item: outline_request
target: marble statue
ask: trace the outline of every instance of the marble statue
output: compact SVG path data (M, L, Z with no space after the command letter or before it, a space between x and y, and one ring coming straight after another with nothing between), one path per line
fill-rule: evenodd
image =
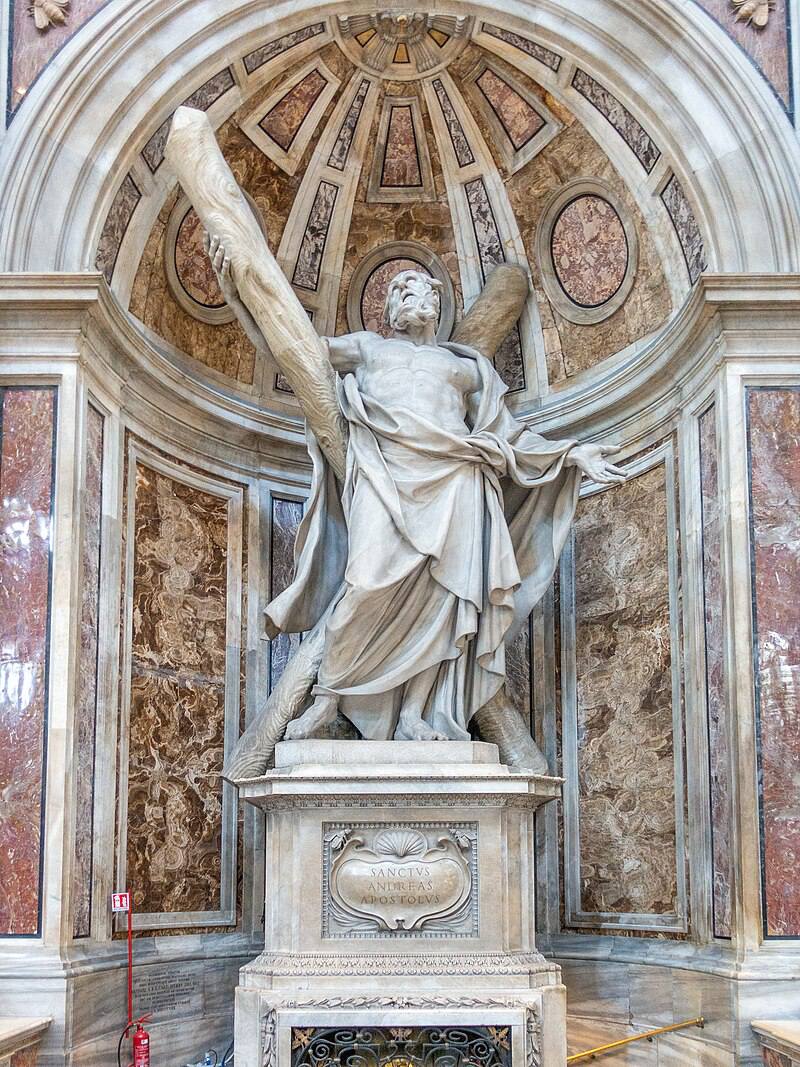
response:
M582 473L602 484L624 481L625 473L606 458L616 450L609 445L547 440L515 419L505 404L506 388L487 356L466 344L437 342L440 283L415 269L401 272L388 286L385 315L390 337L363 332L320 339L276 264L201 115L183 107L176 112L167 153L206 228L208 250L224 296L258 349L269 348L288 377L305 413L313 472L311 495L296 541L294 581L266 609L268 633L308 633L278 692L273 693L257 730L242 738L235 774L251 774L256 764L240 759L281 739L312 738L343 713L367 739L429 741L468 740L475 723L485 737L486 709L494 709L495 718L510 720L505 690L505 644L515 636L549 585L574 515ZM528 766L547 767L529 737Z

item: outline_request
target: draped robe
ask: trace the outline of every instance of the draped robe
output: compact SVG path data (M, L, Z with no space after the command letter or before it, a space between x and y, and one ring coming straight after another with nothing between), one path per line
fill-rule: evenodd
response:
M325 650L314 692L337 694L340 709L368 739L392 739L406 693L425 692L424 720L452 739L469 739L468 721L504 685L505 643L517 633L550 583L576 509L581 472L564 462L574 440L549 441L514 419L504 403L506 388L488 359L463 345L441 346L477 364L482 385L472 423L460 436L397 404L390 409L359 391L354 373L337 380L339 401L349 426L346 480L340 496L333 473L312 436L308 438L313 467L311 495L296 540L294 582L266 607L268 634L299 633L312 628L327 611Z

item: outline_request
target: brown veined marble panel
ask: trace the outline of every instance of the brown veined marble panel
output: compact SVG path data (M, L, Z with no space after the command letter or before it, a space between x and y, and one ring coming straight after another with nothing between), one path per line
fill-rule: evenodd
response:
M676 822L669 588L667 486L663 464L620 485L581 501L575 528L575 636L577 688L578 788L580 910L590 914L674 914L678 907Z
M48 659L50 595L50 560L53 517L56 390L52 388L11 387L0 390L1 413L0 428L0 895L0 935L37 935L40 926L43 809L48 695Z
M721 537L717 451L716 409L712 406L699 418L700 476L702 527L705 669L708 746L709 750L710 818L712 841L712 922L714 937L730 938L732 922L732 804L728 710L724 682L723 617L722 582L720 569Z
M749 56L771 84L776 94L788 109L791 102L791 83L789 11L788 0L773 0L767 26L760 29L744 20L736 21L736 10L730 0L695 0L712 16Z
M524 147L545 125L544 119L515 89L492 69L487 67L476 80L476 84L499 120L514 148L518 150Z
M638 208L607 156L586 130L566 109L551 98L539 86L539 92L549 108L555 111L564 128L535 158L509 177L506 188L520 231L531 267L544 335L549 381L554 387L595 366L604 359L654 331L664 323L672 311L670 292L657 249ZM568 182L588 175L603 181L620 198L636 228L639 247L638 269L632 290L620 309L598 324L583 325L568 322L549 302L543 290L537 262L536 231L542 213L550 199Z
M73 938L89 937L91 932L94 828L94 795L98 677L98 619L100 580L104 419L98 410L90 405L87 409L85 479L82 497L83 507L81 599L78 694L74 721L75 744L74 764L75 786L75 830L72 878Z
M10 119L39 75L60 48L104 5L107 0L71 0L64 25L53 24L45 31L36 30L29 0L12 0L10 7L12 35L9 47L10 60L8 114Z
M407 105L392 106L388 125L381 177L381 187L396 188L422 187L422 180L418 149L411 107Z
M294 546L296 534L303 514L303 505L301 501L285 499L276 496L272 498L271 517L270 582L270 597L274 598L286 589L292 580L294 572ZM287 663L300 643L300 635L282 634L270 641L270 691L277 683Z
M797 876L800 859L800 614L797 607L800 602L800 388L749 388L747 398L750 463L750 507L759 769L764 930L767 938L800 936L800 881Z
M137 463L135 473L132 560L131 698L129 734L127 870L137 912L216 911L220 905L222 778L225 696L228 536L228 501Z
M569 298L582 307L596 308L610 300L619 289L624 279L628 264L628 243L622 223L616 211L608 201L596 195L582 195L571 201L560 213L554 225L551 240L551 251L556 277Z
M259 122L261 129L285 151L289 150L299 130L317 99L327 85L327 81L320 71L313 69L280 99Z

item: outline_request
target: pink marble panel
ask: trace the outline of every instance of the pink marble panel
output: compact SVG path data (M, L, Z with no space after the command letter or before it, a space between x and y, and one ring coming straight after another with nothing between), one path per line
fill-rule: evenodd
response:
M297 532L303 513L303 505L301 501L272 497L270 565L270 595L272 599L285 590L291 582L294 574L294 545ZM288 661L301 641L299 635L286 635L282 634L270 642L270 690L277 683Z
M518 150L525 146L545 125L544 119L514 88L490 68L486 68L477 79L476 84L501 123L513 146Z
M39 926L47 707L50 583L56 393L52 388L10 387L0 391L2 406L0 454L0 888L0 935L36 935Z
M8 104L9 115L13 114L38 76L59 49L103 6L106 0L71 0L63 25L53 24L41 31L36 29L31 11L32 4L23 0L14 0L11 5L12 37L10 45L10 90Z
M673 735L671 622L669 592L667 486L663 464L618 486L585 499L579 506L575 532L575 637L577 686L578 794L581 912L592 914L673 914L678 907L674 745L678 742Z
M387 132L381 180L381 186L389 188L406 187L418 187L422 185L421 172L411 107L404 105L392 106Z
M36 1067L39 1062L39 1052L40 1042L37 1041L35 1044L30 1046L15 1053L11 1057L9 1067Z
M385 337L389 335L390 328L384 321L383 313L389 284L394 277L403 271L411 269L419 271L424 274L429 275L428 271L420 264L413 260L405 258L398 258L387 261L375 269L366 281L361 297L361 314L363 329L378 333Z
M729 725L723 668L723 605L720 567L721 539L717 453L716 410L712 405L699 419L699 433L701 474L702 539L704 608L705 662L712 844L712 910L714 936L727 938L731 936L732 882L732 808Z
M90 405L87 412L87 435L85 481L82 497L83 507L81 604L78 694L74 721L75 743L74 765L75 783L75 831L72 882L73 938L89 937L91 931L94 824L94 795L98 677L98 628L102 519L102 486L104 419L100 412Z
M581 195L571 202L560 213L553 228L551 239L551 250L553 265L560 284L570 299L580 306L592 308L601 306L613 297L622 284L628 265L628 243L622 223L616 211L608 201L596 195Z
M790 1057L781 1053L776 1050L767 1048L762 1049L763 1062L766 1067L793 1067L797 1061L793 1061Z
M285 151L289 151L295 137L318 97L327 85L327 79L316 69L311 71L284 96L260 121L259 126L269 136Z
M190 207L181 223L177 233L174 252L176 273L186 293L199 304L208 308L221 308L225 302L210 260L203 247L204 229L195 209Z
M751 535L758 727L765 936L769 937L800 937L800 792L800 576L800 388L769 387L748 389L748 421L750 456Z
M137 911L156 912L214 911L220 907L222 780L225 692L228 534L228 501L138 464L136 470L133 558L132 675L130 713L127 850L128 879Z

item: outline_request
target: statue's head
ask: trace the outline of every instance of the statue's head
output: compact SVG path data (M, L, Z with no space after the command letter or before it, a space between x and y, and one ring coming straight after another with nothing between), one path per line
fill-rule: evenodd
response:
M384 312L384 321L394 330L406 330L410 326L425 326L432 322L435 328L438 323L440 311L440 301L439 292L443 287L441 282L418 270L408 269L395 276L389 283Z

